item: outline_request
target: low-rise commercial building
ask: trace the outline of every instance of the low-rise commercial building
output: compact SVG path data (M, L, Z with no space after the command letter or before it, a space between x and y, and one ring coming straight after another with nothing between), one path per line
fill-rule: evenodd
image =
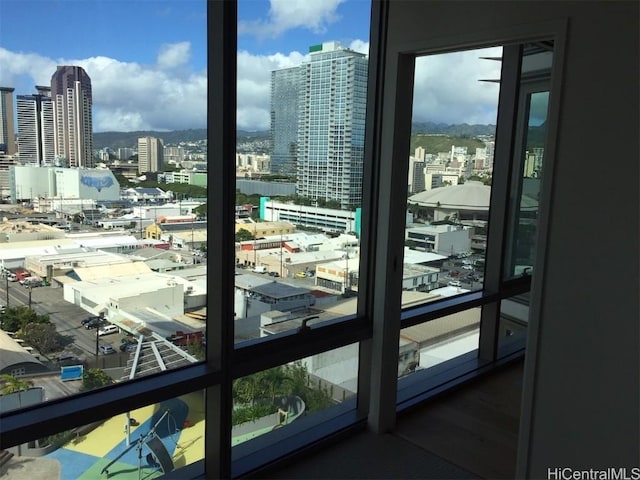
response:
M12 203L39 198L47 198L97 200L118 200L120 196L120 184L109 169L86 168L68 168L44 166L31 166L11 165L9 169L10 194Z
M355 211L325 208L316 206L308 206L289 203L285 203L272 200L268 197L261 197L260 202L260 218L269 221L286 221L298 225L320 229L329 232L342 232L346 233L353 232L359 235L360 231L361 215L361 209L357 208Z
M435 252L442 255L449 256L470 251L471 247L471 237L473 233L473 229L459 225L423 225L415 224L406 228L405 239L411 243L412 248L431 252Z

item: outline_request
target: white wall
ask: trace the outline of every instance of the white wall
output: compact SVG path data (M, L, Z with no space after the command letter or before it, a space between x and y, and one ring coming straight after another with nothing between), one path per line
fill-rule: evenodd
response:
M452 45L486 39L512 38L526 30L555 31L558 24L568 23L555 164L552 174L551 205L542 205L543 213L548 216L549 226L545 257L539 257L534 278L534 301L525 369L518 475L536 478L547 478L547 468L558 466L581 468L629 467L640 465L639 327L638 238L639 203L638 190L638 84L638 2L435 2L393 1L389 7L388 65L395 65L394 52L435 43ZM598 173L605 159L617 159L629 174L615 182L599 182ZM617 233L602 237L599 232ZM596 237L598 242L581 241ZM596 283L582 279L598 279Z

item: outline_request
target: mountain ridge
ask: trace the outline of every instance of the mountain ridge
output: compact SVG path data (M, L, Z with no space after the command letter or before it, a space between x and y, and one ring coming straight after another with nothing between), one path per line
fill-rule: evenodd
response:
M165 145L205 140L207 136L207 129L188 129L186 130L162 131L145 130L126 132L97 132L93 134L94 148L101 149L107 147L114 149L121 148L134 148L137 144L137 138L145 136L151 136L162 139ZM486 135L493 135L495 131L495 125L465 124L450 124L430 122L413 122L412 127L412 134L433 134L448 135L454 137L474 137ZM253 131L237 130L237 142L241 143L259 140L268 140L271 131Z

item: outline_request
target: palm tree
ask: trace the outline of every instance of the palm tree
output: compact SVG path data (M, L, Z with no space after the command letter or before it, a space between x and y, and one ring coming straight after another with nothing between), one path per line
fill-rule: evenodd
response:
M5 395L22 391L27 391L34 383L28 380L23 380L15 377L9 374L0 374L0 383L1 387L0 394Z

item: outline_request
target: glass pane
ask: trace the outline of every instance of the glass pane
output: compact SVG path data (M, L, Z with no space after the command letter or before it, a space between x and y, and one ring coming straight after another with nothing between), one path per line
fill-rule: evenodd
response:
M529 315L529 304L530 298L529 293L502 300L500 306L500 320L498 343L499 350L498 359L502 354L506 355L515 349L525 348Z
M261 2L241 0L239 4L238 45L238 98L236 174L236 276L235 337L238 342L298 327L304 318L314 316L316 322L356 313L358 287L364 144L371 2L361 1L348 3L311 1L301 10L296 2Z
M203 358L203 334L206 329L206 262L207 226L202 205L206 203L207 138L206 109L207 81L206 0L193 0L177 3L166 0L104 1L64 2L47 5L45 15L33 15L42 2L3 1L3 21L0 77L1 92L15 98L2 113L14 120L17 147L0 164L0 187L9 219L2 227L0 299L2 315L2 349L13 352L8 382L23 381L44 393L36 401L70 395L84 388L83 374L99 367L103 382L119 382L193 363Z
M233 386L234 401L232 442L234 446L277 430L295 430L295 426L317 422L317 414L336 407L349 399L355 398L357 391L358 363L358 344L353 344L284 365L252 374L235 380Z
M117 415L106 420L61 432L8 449L20 458L11 458L4 467L9 473L14 469L17 473L28 467L29 457L38 457L46 460L47 478L89 479L94 478L134 479L159 477L165 473L172 472L204 458L205 404L203 391L198 391L190 394L134 410L125 414Z
M399 378L422 370L429 369L464 354L477 350L478 346L481 308L474 308L400 330L400 355L398 369Z
M481 289L483 285L487 227L489 214L495 131L499 90L501 47L433 55L417 58L415 64L414 94L409 166L406 238L405 246L403 290L415 292L415 304L431 301L445 295Z
M537 228L537 216L539 208L539 197L541 185L544 154L544 145L546 137L546 123L549 98L549 90L528 94L526 106L528 117L523 156L524 156L524 164L522 169L520 202L515 212L512 253L509 276L516 276L526 273L532 274L535 257L535 244Z

